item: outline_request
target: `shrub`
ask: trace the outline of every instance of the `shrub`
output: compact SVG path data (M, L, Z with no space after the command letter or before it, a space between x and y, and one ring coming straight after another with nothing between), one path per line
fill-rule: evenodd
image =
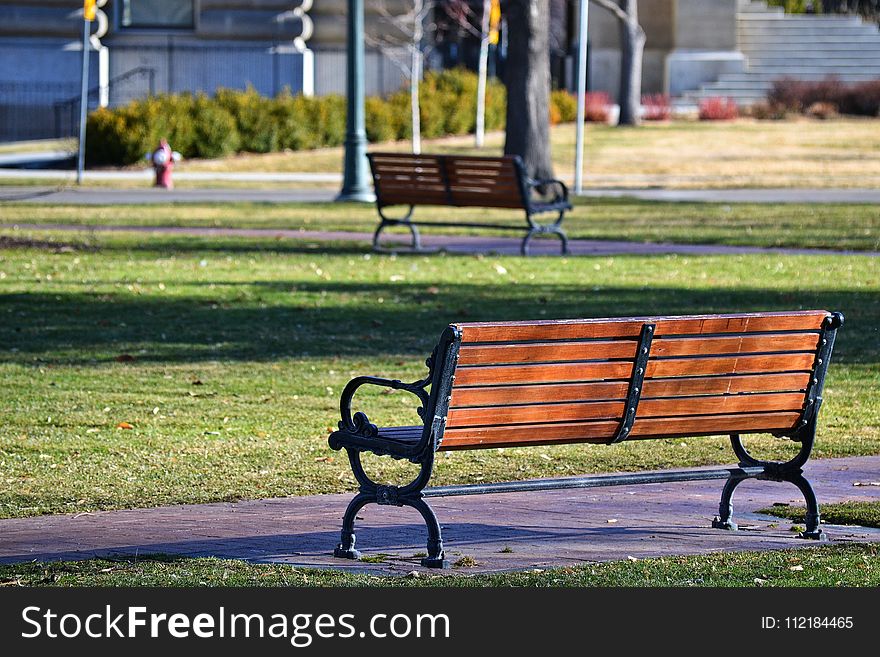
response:
M286 89L276 97L273 112L278 125L278 144L280 149L298 150L315 148L319 145L320 135L318 135L314 123L315 112L312 108L313 99L298 95L294 96Z
M672 113L672 109L669 96L664 94L649 94L642 97L642 105L644 109L643 119L647 121L661 121L670 120Z
M776 104L772 104L766 101L761 101L750 106L747 112L750 117L760 120L781 120L787 118L789 112L782 105Z
M837 104L839 109L842 113L856 115L877 117L880 113L880 80L874 80L854 84L846 88L840 100Z
M366 99L365 106L365 126L368 141L372 143L389 141L397 139L397 131L394 120L394 108L386 101L380 98L372 97Z
M844 86L837 78L829 77L819 81L805 81L788 78L783 78L774 82L768 95L768 102L780 105L793 112L802 112L808 107L816 103L830 103L838 105L845 90Z
M344 142L346 129L346 104L345 99L342 95L332 94L314 100L313 106L317 108L317 114L319 118L320 134L323 140L323 146L338 146Z
M608 123L611 113L611 101L608 92L597 91L599 92L587 92L585 95L585 121L589 122Z
M280 134L280 127L273 109L273 100L261 95L250 85L245 92L223 88L218 89L215 96L216 103L232 115L235 121L241 140L241 150L258 153L272 152L279 150Z
M344 141L346 125L345 98L338 95L310 98L284 91L273 98L262 96L252 87L245 90L219 89L214 97L188 94L159 95L135 101L113 109L98 109L88 119L87 152L89 164L132 164L154 149L162 136L185 157L222 157L238 151L267 152L284 149L297 150L341 145ZM422 133L425 138L472 132L475 127L477 75L462 68L440 72L429 72L420 86ZM366 101L366 128L371 142L410 138L411 134L410 97L407 88L384 99L373 97ZM504 128L506 116L506 90L498 80L490 80L487 85L486 106L486 129ZM558 95L557 104L566 102Z
M812 8L813 11L821 11L822 7L822 0L768 0L768 5L782 7L786 13L795 14L802 14L806 13L808 8Z
M395 130L395 139L402 140L410 139L412 135L411 106L410 94L408 90L402 90L388 97L386 102L389 107ZM420 113L420 119L424 115Z
M131 162L128 152L130 147L126 138L126 122L125 117L122 113L105 108L100 108L90 114L87 122L86 145L86 153L89 164L96 165L129 163Z
M186 151L189 157L214 158L227 156L235 153L240 149L241 140L235 120L229 112L211 101L207 96L199 95L194 101L191 121L193 137L192 144Z
M486 130L499 130L504 128L506 124L506 109L507 103L506 88L501 82L496 79L492 79L488 81L486 96L485 123Z
M699 106L699 120L731 120L737 118L739 114L738 107L734 100L730 98L714 97L701 99Z
M838 117L838 113L837 106L831 103L823 102L812 103L805 111L805 114L810 117L824 120Z
M785 77L775 81L768 95L768 102L779 105L792 112L802 113L807 111L810 107L818 103L834 105L842 114L869 116L877 116L880 111L880 80L862 82L846 85L833 76L819 81L804 81Z
M552 91L550 100L551 124L575 122L577 118L577 101L574 95L565 90L560 89Z

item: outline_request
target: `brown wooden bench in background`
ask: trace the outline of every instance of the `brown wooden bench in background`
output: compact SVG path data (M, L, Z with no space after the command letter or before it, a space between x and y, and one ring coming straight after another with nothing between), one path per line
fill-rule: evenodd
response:
M422 249L417 225L454 226L527 231L520 247L522 254L527 256L530 240L537 235L556 235L562 240L562 253L567 253L567 238L561 226L565 212L571 209L567 187L559 180L532 180L526 174L522 161L518 156L484 157L441 155L413 155L401 153L370 153L369 158L375 188L377 208L381 221L374 234L373 247L379 249L381 232L389 226L404 226L411 231L413 250ZM520 227L483 221L417 221L412 218L415 207L426 205L456 207L478 207L522 210L525 214L526 226ZM410 207L405 215L397 219L386 216L385 209L397 205ZM558 217L552 223L542 224L534 220L535 214L556 213Z
M424 497L710 479L726 479L715 527L733 529L731 496L743 480L755 478L794 483L803 493L807 507L805 538L823 539L815 493L801 472L814 444L822 389L836 333L844 320L841 314L821 310L746 314L450 324L429 359L427 377L412 383L367 376L354 378L342 392L340 428L328 438L332 449L346 449L360 489L345 513L337 557L358 558L353 525L358 511L368 503L415 507L422 515L429 532L428 553L422 565L443 568L445 562L439 523ZM530 480L427 488L437 451L576 443L615 443L625 440L702 436L729 435L739 467ZM378 385L411 392L421 400L419 425L378 428L361 411L352 415L352 396L362 385ZM413 482L402 487L381 485L367 477L359 456L364 451L410 460L422 468ZM787 462L768 462L753 457L744 447L740 434L768 433L801 443L799 454Z

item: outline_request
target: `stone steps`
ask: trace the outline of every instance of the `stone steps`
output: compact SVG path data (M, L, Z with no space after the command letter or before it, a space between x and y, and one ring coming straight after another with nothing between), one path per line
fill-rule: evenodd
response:
M833 76L845 84L880 79L880 30L877 25L863 22L858 16L828 15L790 15L775 7L768 7L765 2L750 2L741 6L738 18L738 35L740 51L746 56L747 66L744 72L724 73L714 82L703 85L700 89L685 93L682 98L697 103L701 98L720 96L734 98L740 105L749 105L764 99L773 82L784 77L806 80L821 80Z

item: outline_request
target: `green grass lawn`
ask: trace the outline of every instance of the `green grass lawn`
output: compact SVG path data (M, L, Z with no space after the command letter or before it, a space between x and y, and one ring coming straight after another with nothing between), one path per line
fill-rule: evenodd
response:
M398 587L449 586L462 587L509 586L522 587L632 587L656 586L673 587L721 587L880 586L880 561L877 545L853 544L756 553L752 552L726 553L685 557L669 557L595 564L581 567L486 575L440 574L415 578L352 574L331 570L320 571L273 564L250 564L240 560L150 558L0 565L0 586L302 586L373 586Z
M580 199L563 224L570 236L575 238L761 246L776 246L865 250L880 250L880 214L875 206L867 204L761 204L669 203L640 201L629 199ZM95 207L6 203L0 209L0 225L47 224L224 227L321 230L373 231L378 223L373 205L320 203L276 205L247 203L190 205L130 205ZM417 217L433 220L473 220L477 212L481 220L525 226L522 214L515 211L472 209L418 208ZM428 227L424 233L472 234L476 232L496 234L500 232Z
M858 502L847 502L821 505L820 514L823 522L841 525L856 525L866 527L880 528L880 501L862 501ZM780 504L759 511L798 522L805 522L805 508Z
M810 256L532 258L477 256L376 256L361 246L250 239L34 233L31 237L51 244L26 246L27 233L6 231L0 256L0 376L4 390L0 431L0 516L6 517L355 490L346 459L328 449L325 436L338 420L338 398L344 384L352 375L370 373L412 380L424 374L423 362L446 323L456 321L823 308L843 311L847 317L829 373L816 456L823 457L880 453L880 332L880 266L874 257ZM616 446L570 446L446 453L438 461L435 484L732 462L725 438L626 443ZM413 423L416 409L411 395L365 391L357 403L379 423ZM366 466L379 476L401 479L413 467L372 458ZM753 439L760 452L776 457L793 454L793 444L768 438Z

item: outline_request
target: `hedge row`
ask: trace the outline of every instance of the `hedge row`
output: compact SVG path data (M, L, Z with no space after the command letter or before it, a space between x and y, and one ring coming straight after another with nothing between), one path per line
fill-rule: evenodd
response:
M818 81L805 81L788 78L783 78L774 82L767 98L767 105L778 114L786 112L809 113L811 108L816 105L827 105L834 111L844 114L877 117L880 113L880 80L851 83L845 83L834 77L829 77Z
M299 150L341 145L345 134L345 99L337 95L310 98L285 92L273 98L263 97L252 88L245 91L219 89L214 97L189 93L153 96L112 109L100 109L90 114L87 129L87 156L90 164L124 165L137 162L164 137L185 157L216 158L239 152L264 153L285 150ZM469 71L458 69L428 73L420 87L421 133L426 138L464 134L475 131L477 76ZM402 90L386 98L371 97L366 100L366 132L370 143L411 138L409 90ZM487 88L486 129L502 129L505 123L506 95L504 85L493 79ZM555 115L569 121L570 112L567 105ZM557 94L553 97L564 104L566 100Z

